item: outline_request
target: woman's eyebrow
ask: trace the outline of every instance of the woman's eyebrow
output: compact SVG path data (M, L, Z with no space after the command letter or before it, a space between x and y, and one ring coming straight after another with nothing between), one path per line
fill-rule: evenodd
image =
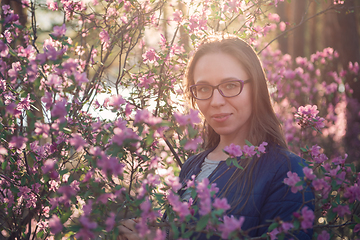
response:
M228 77L223 79L219 82L221 83L233 80L239 80L239 78L233 77ZM197 84L207 84L212 85L206 80L199 80L199 81L195 83Z

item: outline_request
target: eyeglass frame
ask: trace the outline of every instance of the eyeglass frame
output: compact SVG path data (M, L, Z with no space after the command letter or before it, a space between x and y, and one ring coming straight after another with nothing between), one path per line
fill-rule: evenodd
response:
M226 98L229 98L237 96L241 93L245 84L250 82L251 80L252 79L242 80L234 79L236 80L231 80L220 83L218 85L214 86L209 84L203 83L191 85L189 89L193 97L198 100L206 100L210 99L213 95L215 89L219 90L218 91L221 95L222 96ZM240 82L241 84L241 88L238 94L228 97L230 96L225 96L221 90L219 88L220 85L229 82ZM194 87L198 86L202 86L200 85L204 85L212 87L212 91L210 97L203 99L201 99L197 98L193 92Z

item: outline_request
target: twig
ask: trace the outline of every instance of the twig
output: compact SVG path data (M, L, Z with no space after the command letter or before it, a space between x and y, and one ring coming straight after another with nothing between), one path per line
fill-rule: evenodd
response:
M334 5L330 5L329 7L309 17L305 19L302 19L302 21L300 21L300 23L293 27L287 30L280 34L269 42L268 44L257 53L258 55L272 43L276 40L290 32L298 28L303 24L311 19L316 17L317 16L322 14L332 9L336 8L336 6Z

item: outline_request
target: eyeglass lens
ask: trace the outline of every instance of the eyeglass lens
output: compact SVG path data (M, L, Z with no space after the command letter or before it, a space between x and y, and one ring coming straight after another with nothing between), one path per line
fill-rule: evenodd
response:
M192 92L196 98L201 99L207 99L212 97L214 89L218 89L221 95L225 97L232 97L237 95L241 93L242 87L242 82L240 81L229 81L219 84L218 86L214 86L206 84L201 84L192 86Z

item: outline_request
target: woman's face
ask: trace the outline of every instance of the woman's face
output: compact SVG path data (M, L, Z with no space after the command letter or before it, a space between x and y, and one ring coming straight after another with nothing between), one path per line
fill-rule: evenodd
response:
M238 96L227 98L222 96L217 89L214 89L212 97L206 100L196 100L196 104L210 126L219 134L221 139L225 138L236 144L244 144L249 132L250 124L250 117L252 112L251 91L251 83L245 84L242 91ZM197 62L194 69L194 80L195 84L205 83L214 86L227 81L234 80L248 80L249 77L244 68L235 58L228 54L222 53L210 53L201 57Z

